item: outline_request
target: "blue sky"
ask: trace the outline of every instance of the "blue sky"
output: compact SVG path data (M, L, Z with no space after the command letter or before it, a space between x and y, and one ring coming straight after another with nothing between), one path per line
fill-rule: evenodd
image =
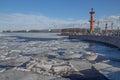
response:
M5 21L7 21L9 20L5 20L8 15L9 17L7 18L11 18L10 16L12 16L12 19L13 21L13 18L15 19L21 18L20 17L21 16L27 16L27 18L32 16L34 18L36 16L47 18L50 20L51 19L53 21L57 19L59 22L59 20L65 22L63 21L74 21L72 22L78 21L89 20L89 12L91 8L94 8L95 12L95 19L99 19L103 17L116 16L120 16L120 0L0 0L0 12L2 19L1 18L0 21L0 25L5 27L2 29L9 29L10 22L8 25L7 24ZM13 23L13 22L10 24L16 24L15 22ZM15 27L12 25L13 29ZM4 22L2 21L3 18L4 20ZM42 27L38 27L36 28L40 28ZM17 17L19 18L15 18L14 18L15 17ZM4 15L5 17L5 18L3 17ZM21 22L20 22L21 24L23 23ZM18 24L19 22L16 23ZM68 23L70 22L66 22ZM2 24L4 23L4 25ZM53 24L52 22L51 24ZM6 24L7 26L5 26ZM38 24L37 26L39 26ZM29 28L28 26L27 28ZM16 29L18 29L17 27ZM14 17L13 16L14 14ZM29 23L29 20L28 21Z

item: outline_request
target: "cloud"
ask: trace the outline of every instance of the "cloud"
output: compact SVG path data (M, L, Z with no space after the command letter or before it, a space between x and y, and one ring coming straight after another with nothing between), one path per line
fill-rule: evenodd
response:
M18 14L0 14L0 28L3 29L11 29L15 30L18 29L16 30L21 29L43 29L54 28L58 28L73 27L81 27L81 25L86 23L88 21L82 20L72 20L74 19L66 20L54 19L41 15L34 15Z
M108 19L113 20L120 20L120 16L109 16Z
M113 28L116 29L119 27L120 29L120 16L116 16L112 15L114 16L103 17L96 21L96 25L98 20L99 22L99 27L103 28L104 30L105 27L106 22L108 24L108 28L111 29L113 23Z
M16 14L0 14L0 29L3 30L16 30L31 29L42 29L57 28L89 28L89 21L87 20L76 20L73 18L69 18L65 20L63 19L64 20L60 19L55 19L51 18L41 15L34 15L22 14L18 13ZM111 26L111 22L113 22L115 27L116 27L120 26L120 17L118 16L108 16L110 17L105 18L107 17L104 17L100 19L99 20L100 21L108 21L108 25L109 27ZM105 23L104 22L100 22L100 23L99 27L104 29L105 25ZM97 27L97 23L98 19L97 21L96 19L95 26L96 27Z

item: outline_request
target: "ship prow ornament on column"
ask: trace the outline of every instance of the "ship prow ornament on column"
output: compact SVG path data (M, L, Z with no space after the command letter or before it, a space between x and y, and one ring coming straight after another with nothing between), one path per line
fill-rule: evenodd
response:
M90 14L90 22L89 20L90 24L90 33L94 33L94 22L95 24L94 15L95 13L93 8L92 7Z

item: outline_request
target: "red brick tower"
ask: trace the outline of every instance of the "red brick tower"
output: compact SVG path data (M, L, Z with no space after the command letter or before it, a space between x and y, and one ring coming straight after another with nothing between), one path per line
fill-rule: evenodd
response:
M94 13L95 13L92 7L90 14L90 22L89 20L90 24L90 32L94 32L94 21L95 23L94 18Z

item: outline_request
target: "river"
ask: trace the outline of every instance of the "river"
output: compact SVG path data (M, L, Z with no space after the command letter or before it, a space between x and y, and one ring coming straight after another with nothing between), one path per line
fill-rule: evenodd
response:
M13 57L21 55L24 56L35 56L40 54L41 53L58 53L59 55L63 55L67 53L74 53L81 54L81 52L89 52L91 51L95 53L100 54L94 62L96 63L93 64L96 68L97 69L106 76L112 80L118 80L120 79L119 74L120 76L120 50L117 48L103 44L94 42L92 41L82 41L74 39L72 40L70 40L66 37L68 36L58 36L59 33L1 33L0 38L0 55L2 56L9 57ZM48 58L56 58L56 56L50 56L50 54ZM63 59L66 60L68 59Z

